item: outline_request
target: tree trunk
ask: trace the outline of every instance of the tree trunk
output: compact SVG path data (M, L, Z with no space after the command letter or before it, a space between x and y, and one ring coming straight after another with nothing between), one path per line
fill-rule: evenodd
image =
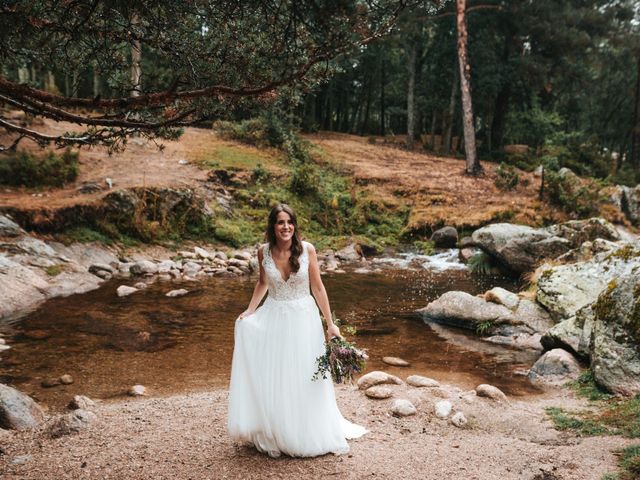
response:
M138 40L134 40L131 49L131 68L130 75L132 88L130 95L132 97L136 97L140 95L141 91L141 74L142 76L141 67L141 44ZM136 14L134 14L130 24L134 25L138 22L138 18Z
M417 44L412 40L408 53L408 78L407 105L407 148L413 149L416 137L415 124L415 118L416 114L415 109L416 58L417 54Z
M634 110L631 138L631 153L630 160L635 173L640 165L640 56L637 61L637 74L635 95Z
M457 6L458 51L461 93L463 113L463 120L464 140L466 160L466 173L473 175L479 174L482 170L482 168L477 157L475 133L472 100L470 78L470 67L467 57L467 41L468 37L465 18L466 0L456 0Z
M504 143L504 135L506 123L506 119L509 108L509 103L511 92L511 82L508 78L504 82L496 98L494 111L494 115L491 126L491 140L490 153L501 148ZM508 33L505 37L505 42L503 54L503 61L506 66L509 61L511 46L514 40L514 36Z
M437 118L437 111L434 107L434 109L432 113L432 117L430 129L431 136L430 143L430 148L435 151L435 133Z
M94 65L93 68L93 94L94 98L100 97L101 91L100 76L99 71L96 65Z
M456 64L453 71L454 78L452 84L449 107L447 113L446 125L443 131L442 144L442 150L444 154L449 154L451 150L451 143L453 127L455 119L457 93L459 86L458 59L456 59Z
M380 89L380 135L383 136L385 135L385 84L386 80L385 69L385 62L384 57L381 57L381 66Z

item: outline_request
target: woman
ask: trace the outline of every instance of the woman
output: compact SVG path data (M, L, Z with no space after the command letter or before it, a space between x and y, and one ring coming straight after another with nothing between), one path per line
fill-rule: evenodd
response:
M348 452L347 438L357 438L368 431L344 419L338 409L331 379L311 380L317 368L316 359L324 353L324 336L316 300L327 323L327 336L340 336L340 331L332 321L330 306L320 275L316 252L311 244L300 240L295 213L288 205L281 204L274 207L269 214L267 234L268 242L258 250L260 276L247 309L237 318L235 326L235 343L230 384L228 430L233 439L251 443L260 451L276 457L283 453L293 456L308 457L329 453L340 454ZM263 305L258 307L268 289L268 296Z

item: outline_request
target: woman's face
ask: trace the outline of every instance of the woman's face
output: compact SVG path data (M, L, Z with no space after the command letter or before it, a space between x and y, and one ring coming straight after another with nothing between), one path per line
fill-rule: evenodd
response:
M289 214L285 212L279 212L277 216L275 227L274 227L276 239L285 242L290 241L292 238L294 233L295 227L291 220L291 218Z

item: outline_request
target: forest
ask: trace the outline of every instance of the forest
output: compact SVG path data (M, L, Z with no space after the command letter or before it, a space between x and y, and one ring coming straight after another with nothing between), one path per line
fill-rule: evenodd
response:
M1 101L34 114L86 123L88 114L65 114L65 107L106 110L102 121L94 118L77 138L39 138L40 142L55 141L61 145L103 142L113 146L136 129L168 139L180 133L172 127L219 119L241 120L258 115L274 116L304 131L335 131L367 136L385 136L410 148L424 148L443 155L464 152L456 2L309 2L314 8L282 8L281 2L201 3L143 2L66 2L65 8L50 2L7 2L0 13L2 79L0 86ZM479 156L529 169L543 162L569 167L580 175L608 178L619 184L636 185L640 161L640 36L638 3L631 0L571 0L566 2L514 0L466 1L467 55L474 130ZM18 92L26 86L56 95L55 99ZM19 131L2 118L0 128Z

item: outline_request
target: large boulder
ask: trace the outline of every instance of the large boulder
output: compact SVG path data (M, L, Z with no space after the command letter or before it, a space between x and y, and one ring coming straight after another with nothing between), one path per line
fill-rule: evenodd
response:
M594 256L591 260L566 265L554 266L542 265L537 284L536 300L546 308L556 320L568 319L576 314L578 310L594 302L602 290L614 279L630 273L635 269L640 267L640 245L629 244L611 252L603 252Z
M538 359L530 370L528 376L531 380L554 384L560 384L570 380L576 379L581 373L581 366L572 354L563 349L554 349L547 352Z
M591 366L596 382L615 394L632 395L640 393L640 267L636 267L633 272L610 282L606 289L602 292L593 306L594 317L591 350Z
M542 337L541 342L545 350L550 350L561 348L566 350L583 360L588 359L590 354L591 336L593 326L594 314L591 305L587 305L578 311L575 316L569 318L558 323L546 331Z
M417 311L425 322L434 322L464 328L475 330L477 325L484 322L499 323L511 322L514 319L512 311L505 307L482 299L461 291L449 291L423 308Z
M49 283L32 269L26 267L16 262L10 258L0 253L0 299L0 318L6 317L22 310L32 307L32 306L45 300L47 296L46 293L50 287Z
M532 270L538 262L546 258L554 258L570 250L572 245L568 240L555 236L544 230L521 225L514 225L506 223L498 223L483 227L475 231L472 236L473 242L513 271L519 273Z
M435 247L440 248L452 248L456 247L458 240L458 233L455 227L447 226L437 230L433 233L431 237L431 241L433 241Z
M0 428L8 429L21 430L37 427L43 421L45 416L41 407L34 402L31 398L15 389L4 384L0 384Z
M526 226L503 223L489 225L475 231L472 236L473 242L516 273L522 273L531 270L544 259L556 258L579 246L584 242L599 239L618 241L620 237L614 226L605 220L598 218L571 221L545 228L537 229Z
M19 236L25 233L20 227L20 226L8 217L4 215L0 215L0 237L14 237Z

